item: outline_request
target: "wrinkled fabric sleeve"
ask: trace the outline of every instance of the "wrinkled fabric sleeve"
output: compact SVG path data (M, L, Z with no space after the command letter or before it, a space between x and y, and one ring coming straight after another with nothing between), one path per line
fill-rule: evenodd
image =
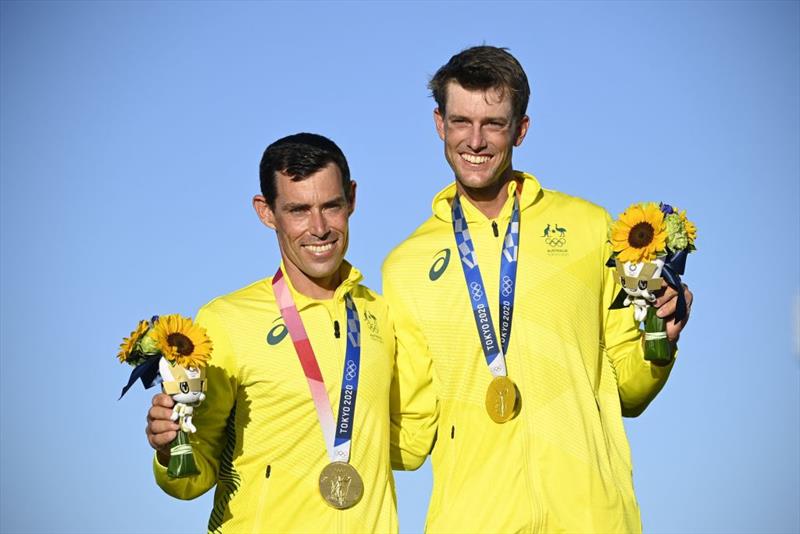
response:
M424 336L416 322L416 316L403 300L400 293L395 286L393 278L384 266L383 288L384 294L394 326L396 341L396 355L390 397L391 420L390 431L390 455L393 470L415 470L423 464L432 447L436 434L438 415L438 405L432 377L432 363Z
M664 366L655 365L644 359L643 350L642 332L639 328L639 323L635 320L632 307L610 310L609 307L621 289L616 280L613 269L606 267L603 285L602 311L605 315L602 341L606 357L610 360L615 372L622 409L622 414L627 417L635 417L641 414L662 388L668 379L675 360ZM605 259L609 258L612 251L608 244L604 251Z
M216 484L220 460L225 443L225 427L230 413L234 405L237 385L237 376L232 349L226 332L216 315L207 305L199 311L195 322L205 328L213 344L212 355L207 368L207 386L206 399L195 411L193 421L198 431L190 436L196 464L201 473L190 477L173 479L168 476L166 467L162 466L154 456L153 469L156 482L167 494L180 499L192 499L206 492Z

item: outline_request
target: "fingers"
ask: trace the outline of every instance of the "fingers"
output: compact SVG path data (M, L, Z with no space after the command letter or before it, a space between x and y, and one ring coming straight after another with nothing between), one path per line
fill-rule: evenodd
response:
M689 318L687 314L681 321L676 323L674 319L667 321L665 326L666 326L667 339L672 343L676 343L679 339L681 332L686 325Z
M156 433L152 432L149 426L146 431L148 442L153 449L160 452L169 452L171 443L175 440L178 434L178 430L169 430Z
M689 290L687 285L683 284L685 298L687 306L687 314L689 313L688 312L691 308L693 301L693 293Z
M672 290L672 295L668 298L663 296L658 299L655 304L658 309L656 313L658 317L665 318L673 315L677 306L677 293Z
M171 420L173 401L168 395L163 394L159 394L153 397L152 405L147 415L147 425L145 430L149 444L156 450L163 451L177 436L179 425Z
M677 296L677 291L669 286L662 278L662 285L660 289L654 293L657 297L657 298L654 304L656 307L660 307L664 305L664 304Z
M159 421L159 422L150 423L146 429L146 431L148 442L152 448L158 451L169 451L169 446L177 436L178 432L178 425L168 422ZM174 428L165 426L168 423L175 426Z
M677 292L671 290L673 294L671 298L665 302L662 306L658 308L657 315L662 318L671 317L666 323L666 331L668 340L674 343L678 341L681 332L688 322L693 300L693 294L684 283L683 287L686 304L686 315L678 323L673 316L677 305Z
M166 408L172 408L175 404L173 399L168 395L164 393L160 393L155 395L152 399L152 406L162 406Z
M658 309L657 316L663 318L668 317L674 314L677 307L677 291L669 286L658 291L663 291L654 304ZM684 283L683 287L687 310L687 315L689 314L693 300L693 295L686 285Z

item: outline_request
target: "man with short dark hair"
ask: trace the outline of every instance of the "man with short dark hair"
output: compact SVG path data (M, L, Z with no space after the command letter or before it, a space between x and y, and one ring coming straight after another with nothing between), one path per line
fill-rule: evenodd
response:
M606 262L612 252L607 242L608 213L585 200L542 188L534 175L512 170L512 151L524 141L530 122L525 113L530 89L522 66L504 49L480 45L457 54L437 72L429 84L437 104L433 119L456 180L434 197L433 214L385 260L383 288L397 329L398 402L392 404L393 467L416 470L431 450L434 484L426 525L427 532L640 532L641 522L632 484L631 458L621 416L638 416L666 383L673 363L659 367L643 359L642 335L630 309L608 310L619 289ZM657 298L658 316L672 317L677 293L668 288ZM685 322L668 321L667 335L674 345ZM438 411L438 425L426 426Z
M319 135L303 133L282 138L266 148L260 166L261 193L252 202L261 221L276 232L282 261L275 275L211 301L201 309L195 320L206 328L215 348L208 369L207 399L195 412L192 442L200 474L186 478L170 479L166 467L178 425L170 420L172 399L164 394L155 395L148 417L147 436L156 453L153 466L157 483L169 494L182 499L191 499L217 485L208 530L212 532L394 532L398 531L389 453L389 395L395 348L393 329L383 299L359 283L362 275L344 259L349 237L348 220L355 207L355 189L344 154L332 141Z

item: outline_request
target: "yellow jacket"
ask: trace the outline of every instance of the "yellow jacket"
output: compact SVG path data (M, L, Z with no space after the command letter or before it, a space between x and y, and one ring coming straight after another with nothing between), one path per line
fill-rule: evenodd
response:
M446 188L432 201L434 214L390 254L383 267L383 286L397 332L399 382L396 402L392 407L393 468L414 470L423 462L432 444L433 490L426 523L427 532L640 532L640 515L633 491L631 457L621 417L639 415L664 385L672 366L656 367L643 360L640 334L631 309L607 310L619 288L605 263L611 252L606 242L608 213L586 201L542 188L532 175L516 173L522 185L520 251L513 322L506 361L510 378L518 385L522 409L516 418L504 424L493 423L485 409L485 393L492 378L482 351L453 234L450 204L455 193L455 183ZM461 199L497 330L500 253L513 202L512 194L496 221L489 220L465 199ZM438 426L430 425L439 404Z
M165 492L180 499L191 499L217 485L208 530L212 532L242 533L279 532L394 532L398 531L394 487L389 456L389 393L395 353L394 333L383 299L359 283L361 274L345 262L342 267L345 280L330 301L316 301L298 294L286 278L315 352L336 418L340 396L346 337L346 314L343 295L351 290L361 323L361 367L350 461L365 482L362 501L349 510L337 511L323 501L318 488L319 473L330 462L309 388L291 340L282 321L269 277L211 302L200 310L196 321L206 327L215 347L208 371L207 399L195 411L194 423L199 430L191 438L200 475L184 479L169 479L165 468L154 460L155 479ZM339 322L339 338L334 334L334 320Z

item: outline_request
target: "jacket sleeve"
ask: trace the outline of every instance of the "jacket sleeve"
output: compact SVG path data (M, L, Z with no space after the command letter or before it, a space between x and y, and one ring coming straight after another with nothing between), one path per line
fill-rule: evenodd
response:
M384 265L383 290L394 325L396 341L396 355L390 397L390 456L393 469L402 470L415 470L423 464L433 445L435 439L438 416L438 405L432 377L432 363L425 338L416 321L416 316L403 300L399 291L394 285L395 281Z
M615 372L623 416L635 417L641 414L666 383L674 363L674 358L668 365L662 366L653 364L644 359L642 333L639 328L639 323L634 319L632 307L612 310L608 309L622 287L617 283L613 269L606 267L603 286L602 310L605 315L602 342L605 355L610 361ZM605 250L606 260L611 254L611 249L608 245Z
M205 328L212 342L212 353L207 370L207 387L206 398L195 410L193 421L198 431L190 435L195 461L200 473L190 477L174 479L168 476L166 467L162 466L154 455L153 468L156 482L167 494L180 499L191 499L203 494L216 484L220 461L226 442L225 428L236 398L237 381L233 355L227 334L214 313L206 306L199 311L195 322Z

